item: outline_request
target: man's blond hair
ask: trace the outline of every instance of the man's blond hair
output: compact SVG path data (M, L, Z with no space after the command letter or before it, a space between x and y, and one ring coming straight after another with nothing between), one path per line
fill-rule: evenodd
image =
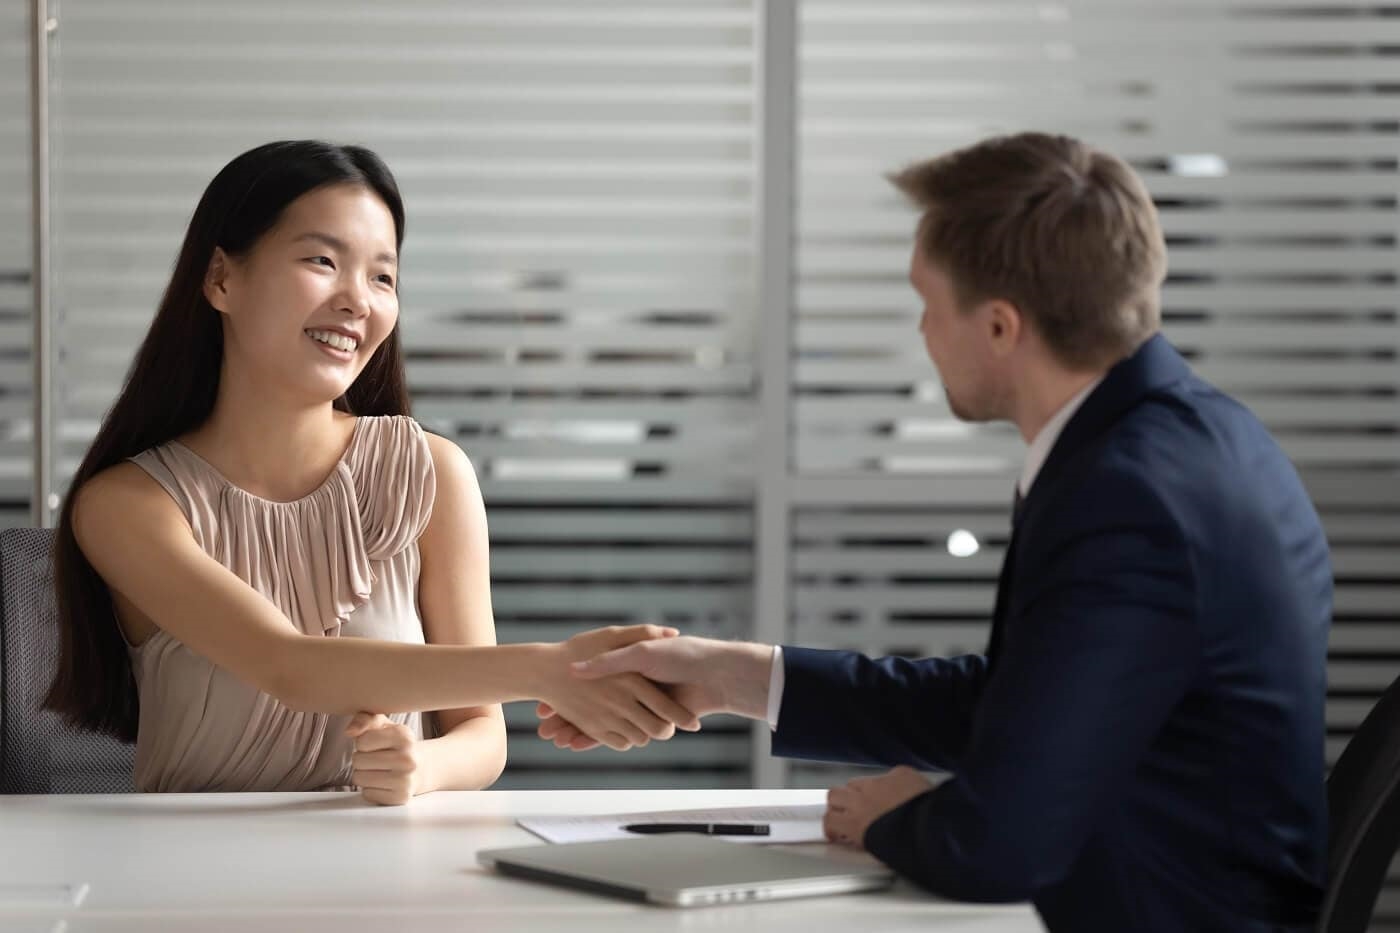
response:
M1155 208L1140 178L1123 161L1067 136L1026 133L990 139L909 167L889 177L893 184L925 212L918 231L920 249L950 276L960 306L966 309L983 300L1004 299L1015 305L1061 363L1075 369L1103 368L1130 354L1160 327L1160 288L1166 269L1166 249Z

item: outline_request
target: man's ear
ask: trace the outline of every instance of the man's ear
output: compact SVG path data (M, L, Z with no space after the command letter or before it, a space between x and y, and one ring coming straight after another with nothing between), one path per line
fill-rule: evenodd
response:
M229 287L229 278L231 271L231 260L220 247L215 247L207 269L203 284L203 293L206 299L217 311L226 313L228 309Z
M1001 356L1009 355L1019 343L1026 326L1024 315L1014 304L1003 299L993 299L984 303L979 310L994 354Z

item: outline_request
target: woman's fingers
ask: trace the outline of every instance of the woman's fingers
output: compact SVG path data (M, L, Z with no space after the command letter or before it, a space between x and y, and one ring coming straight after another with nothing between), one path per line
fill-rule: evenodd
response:
M566 657L579 661L596 657L624 647L660 640L673 639L679 635L679 631L673 628L647 624L628 626L614 626L587 631L573 636L561 646Z
M541 724L539 731L540 737L553 742L557 748L578 751L584 751L597 747L600 743L584 733L572 724L560 717L556 716Z
M345 730L347 736L354 738L360 736L369 731L379 729L391 724L391 720L382 714L378 713L359 712L352 717Z
M382 784L366 783L356 780L363 798L371 803L390 806L404 805L411 800L412 795L408 787L400 782L387 781ZM372 772L365 775L365 780L371 782L375 780Z
M537 734L541 739L557 741L561 734L574 727L561 717L554 715L541 721L537 727Z
M362 769L358 768L353 771L352 778L356 786L362 790L371 789L387 790L396 788L404 783L401 775L394 771L382 769Z
M558 717L553 717L541 723L537 729L537 735L542 739L553 742L557 747L564 747L575 736L579 734L578 730L569 723Z
M611 628L616 645L623 645L641 641L675 637L679 635L679 631L673 627L650 624L639 624L627 626L616 626Z
M414 742L413 734L407 726L386 720L383 725L365 731L356 737L355 745L356 751L367 752L393 748L406 748Z
M621 647L601 653L593 657L573 662L570 667L575 675L584 679L597 679L621 672L634 671L643 668L641 651L645 650L635 644Z
M402 773L411 772L415 764L412 757L405 751L397 749L387 749L383 750L355 753L352 760L354 769L371 771L380 770Z
M635 744L630 737L621 732L610 730L603 730L601 734L597 737L600 742L610 748L616 751L625 751L631 748Z

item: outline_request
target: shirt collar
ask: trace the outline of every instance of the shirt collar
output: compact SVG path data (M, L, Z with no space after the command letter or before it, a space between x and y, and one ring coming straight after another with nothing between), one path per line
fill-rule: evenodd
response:
M1038 433L1029 445L1023 467L1017 485L1017 489L1021 496L1027 495L1036 477L1065 426L1091 393L1104 380L1101 375L1077 393L1055 412Z

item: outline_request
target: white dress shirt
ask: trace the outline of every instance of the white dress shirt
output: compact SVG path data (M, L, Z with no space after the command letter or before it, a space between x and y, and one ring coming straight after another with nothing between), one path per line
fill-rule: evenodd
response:
M1021 473L1017 481L1016 491L1023 497L1027 494L1063 429L1074 414L1102 380L1100 376L1077 393L1052 415L1029 445ZM785 681L782 650L781 645L775 646L770 671L770 679L766 720L772 729L776 729Z
M1052 415L1030 444L1017 485L1017 490L1023 497L1027 495L1035 479L1067 423L1102 380L1102 375L1077 393Z

